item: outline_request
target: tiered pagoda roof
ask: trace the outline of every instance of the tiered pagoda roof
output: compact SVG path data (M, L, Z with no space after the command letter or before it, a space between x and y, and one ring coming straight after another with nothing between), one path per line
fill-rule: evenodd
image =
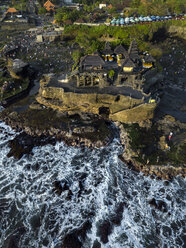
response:
M155 62L155 60L152 56L151 54L146 54L143 58L146 63L151 63Z
M105 45L105 47L103 51L102 50L102 54L107 55L113 54L113 52L111 48L111 46L109 42L106 42Z
M129 56L128 55L128 54L125 48L121 45L121 44L117 46L114 51L115 54L121 54L125 57Z
M133 61L137 59L140 59L138 48L137 43L134 39L131 43L129 48L128 51L129 56Z

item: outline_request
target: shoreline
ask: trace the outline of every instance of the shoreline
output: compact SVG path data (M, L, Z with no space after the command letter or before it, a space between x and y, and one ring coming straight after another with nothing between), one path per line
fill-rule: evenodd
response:
M124 152L118 156L121 161L125 163L127 167L133 170L138 172L142 172L144 176L150 176L153 178L167 180L171 180L178 175L184 178L185 178L186 174L186 165L183 163L181 167L176 164L168 162L163 164L159 163L149 164L149 159L146 164L140 163L142 162L137 161L137 157L135 153L137 151L131 147L129 133L124 129L122 124L120 123L116 123L120 130L120 137L121 143L125 148L124 147ZM139 156L142 155L140 152Z
M138 172L142 172L144 176L150 176L153 178L165 180L172 180L176 176L180 176L185 177L186 173L185 165L181 166L177 166L172 164L159 165L161 164L143 164L136 160L132 155L134 152L130 145L128 134L121 126L123 124L116 122L112 122L106 121L106 125L108 125L109 131L108 135L106 136L104 140L99 139L94 141L91 140L86 137L81 137L81 133L78 135L69 130L72 128L69 125L66 130L63 126L63 130L56 128L52 127L48 130L40 130L37 128L25 126L23 125L26 124L20 121L19 116L16 112L11 112L3 117L1 111L0 115L0 119L8 125L15 131L21 132L13 140L9 141L9 146L11 149L8 156L13 156L17 159L20 159L24 154L28 154L32 153L32 149L36 146L42 146L48 144L55 145L59 141L63 141L67 146L94 148L98 148L109 145L112 141L115 136L118 135L120 136L121 145L124 147L123 153L118 156L118 157L128 168ZM95 129L92 134L96 137ZM105 123L105 119L101 121ZM80 128L81 132L84 131ZM89 124L89 128L92 126ZM114 123L115 127L112 127Z

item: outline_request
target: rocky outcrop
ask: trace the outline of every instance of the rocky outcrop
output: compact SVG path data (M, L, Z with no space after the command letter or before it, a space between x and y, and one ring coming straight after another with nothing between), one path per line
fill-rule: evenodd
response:
M13 156L18 159L22 157L23 154L29 154L34 146L41 146L49 143L54 144L58 141L62 141L71 146L82 147L97 147L97 148L108 145L112 140L114 136L115 131L110 122L92 115L87 117L82 115L80 116L77 114L73 116L66 116L60 113L50 110L45 109L39 110L27 110L24 112L18 114L17 112L9 112L7 109L0 113L0 119L10 126L15 130L21 132L16 138L8 143L11 149L8 156Z
M153 118L154 111L157 106L157 103L144 103L144 99L139 99L130 97L126 95L99 94L97 93L75 93L72 91L65 91L63 87L59 85L60 86L53 86L52 87L53 83L49 83L51 79L52 75L49 75L40 81L40 86L39 95L35 98L39 103L51 108L59 110L65 112L86 112L95 114L99 115L103 115L107 116L110 120L123 122L128 123L134 123L143 121L149 119Z
M184 177L186 176L186 167L180 164L179 166L174 164L174 162L172 165L167 163L165 164L153 164L155 165L149 164L149 163L148 157L146 164L140 163L137 159L141 152L135 151L131 146L130 141L130 136L126 129L124 128L123 124L122 124L118 122L114 123L119 127L120 131L120 135L121 143L122 143L124 147L124 151L119 157L128 167L136 171L141 172L145 175L148 176L148 175L167 180L171 180L174 176L180 175Z

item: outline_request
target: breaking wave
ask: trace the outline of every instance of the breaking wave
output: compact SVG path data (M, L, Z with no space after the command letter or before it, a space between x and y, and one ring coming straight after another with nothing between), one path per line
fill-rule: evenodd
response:
M41 147L34 147L32 155L23 156L20 160L6 157L9 151L8 140L13 139L16 133L3 123L0 123L0 219L0 247L4 247L13 237L21 248L60 248L64 238L69 233L81 229L84 224L89 222L85 237L80 237L84 248L100 247L109 248L148 248L152 247L173 248L179 248L184 247L183 235L184 229L184 180L178 177L169 183L149 178L128 169L118 158L123 149L119 140L115 139L108 147L97 149L84 149L68 147L61 142L54 146L48 145ZM59 195L55 193L53 182L59 181L68 183L68 188ZM148 202L164 202L159 209Z

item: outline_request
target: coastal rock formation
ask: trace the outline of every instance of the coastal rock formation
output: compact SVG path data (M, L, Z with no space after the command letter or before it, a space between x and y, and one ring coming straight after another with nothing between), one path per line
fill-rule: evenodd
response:
M135 92L136 97L129 96L121 93L122 89L116 87L112 89L104 90L89 91L81 92L81 88L78 92L73 92L73 86L70 85L68 86L60 83L56 84L53 75L46 75L40 82L40 86L39 95L35 98L39 103L51 108L59 110L65 112L87 112L100 115L105 115L111 120L115 121L119 121L127 123L134 123L143 121L149 119L153 118L154 111L157 106L157 102L155 101L149 104L148 100L144 101L143 94ZM119 94L114 93L118 92Z
M94 115L70 115L68 116L59 112L49 109L29 109L18 114L17 112L13 111L13 112L7 109L0 113L0 119L10 126L15 130L21 133L15 137L15 139L10 141L9 145L11 149L8 156L13 156L18 159L22 157L23 154L29 154L34 146L41 146L49 143L54 144L58 141L62 141L71 146L82 147L96 147L98 148L109 144L112 140L116 131L110 122L100 118Z
M124 151L119 157L128 167L136 171L141 172L145 175L156 176L157 178L161 178L166 180L170 180L174 177L178 175L180 175L184 177L186 176L186 169L184 165L180 162L179 165L174 162L170 163L168 161L164 162L159 159L157 154L157 156L156 163L152 164L152 163L148 157L148 155L142 154L142 153L141 149L137 150L132 147L131 142L130 132L126 130L122 123L116 122L115 121L116 126L118 126L120 130L120 135L121 143L122 143L124 147ZM164 148L163 144L161 148L160 146L160 151L165 152L163 156L166 156L166 150ZM165 144L166 144L162 135L161 140L163 139ZM142 156L142 160L140 162L139 160ZM149 142L149 146L154 144L150 144L150 140ZM143 162L142 164L143 159L147 162ZM137 132L136 135L138 136ZM140 141L143 142L143 140Z

